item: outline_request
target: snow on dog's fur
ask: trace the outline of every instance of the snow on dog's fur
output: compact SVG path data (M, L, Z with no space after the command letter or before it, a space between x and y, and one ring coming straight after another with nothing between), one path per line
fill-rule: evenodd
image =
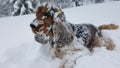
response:
M82 56L79 53L84 50L85 46L91 52L93 52L93 48L97 46L98 47L104 46L109 50L113 50L115 46L112 40L110 39L105 38L102 34L101 30L107 29L109 30L113 29L117 29L118 27L118 26L114 24L106 25L102 25L98 27L93 26L95 25L89 24L72 24L67 21L66 20L64 13L61 9L53 4L51 4L47 3L47 4L42 5L37 8L36 13L36 17L30 25L34 34L35 34L35 40L40 43L44 44L49 43L51 47L52 57L57 57L63 59L63 64L61 64L60 68L67 68L73 67L77 59L78 58ZM71 66L69 67L70 66L66 64L71 64Z

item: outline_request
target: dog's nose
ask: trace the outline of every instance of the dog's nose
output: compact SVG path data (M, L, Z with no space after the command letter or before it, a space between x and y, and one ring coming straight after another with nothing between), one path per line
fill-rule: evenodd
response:
M35 25L31 24L30 25L31 28L35 28Z

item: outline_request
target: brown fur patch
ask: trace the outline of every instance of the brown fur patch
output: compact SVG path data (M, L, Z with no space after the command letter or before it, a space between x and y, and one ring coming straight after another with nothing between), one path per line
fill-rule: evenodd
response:
M119 26L114 24L110 24L106 25L103 25L99 26L100 31L101 30L105 30L105 29L109 30L113 30L119 28Z
M62 59L67 54L68 51L71 51L72 52L82 51L82 49L79 48L75 48L75 47L68 47L68 49L61 50L62 48L57 48L55 52L56 57L58 57ZM64 48L64 47L63 47Z
M115 46L115 45L111 39L106 39L105 42L105 46L107 50L114 50Z
M102 47L102 41L100 37L96 34L94 38L94 41L92 41L92 46L94 47L90 48L89 49L89 50L92 54L94 52L93 48L96 47Z
M93 45L96 47L102 47L102 43L101 38L97 35L96 34L94 40Z
M36 28L32 28L33 33L37 34L37 32L40 32L40 28L44 33L45 34L51 37L50 38L53 38L53 32L49 32L48 27L50 27L52 23L53 24L53 17L50 14L47 13L48 10L48 8L45 6L45 7L40 6L37 8L37 10L36 10L36 16L37 18L36 18L38 21L43 21L44 23L43 24L40 24L38 26L36 26ZM48 17L43 19L43 16L45 16L47 14L48 15ZM42 28L42 29L41 28Z
M65 50L64 51L59 49L56 49L55 54L55 56L62 59L66 54L67 54Z

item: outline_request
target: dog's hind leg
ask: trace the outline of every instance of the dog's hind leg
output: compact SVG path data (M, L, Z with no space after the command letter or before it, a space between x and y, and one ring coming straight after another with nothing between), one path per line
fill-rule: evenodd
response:
M107 38L109 39L104 39L104 46L105 46L107 50L114 50L115 49L115 45L113 41L111 40L113 39Z
M97 33L94 38L94 39L93 43L94 47L102 47L102 37L100 37Z

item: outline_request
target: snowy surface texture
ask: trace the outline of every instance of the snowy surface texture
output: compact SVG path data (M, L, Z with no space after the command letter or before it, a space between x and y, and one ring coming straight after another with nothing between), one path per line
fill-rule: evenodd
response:
M30 22L35 18L35 14L31 15L19 16L15 17L11 17L1 18L0 21L0 68L58 68L59 64L60 64L61 60L56 58L57 59L51 59L48 47L45 45L40 44L36 42L35 42L33 33L32 32L30 27L29 26ZM111 23L117 24L120 25L120 3L119 1L117 2L111 2L102 4L98 4L85 6L73 8L65 9L64 10L66 17L67 20L73 23L79 24L84 22L93 24L97 26L104 24ZM120 28L116 30L107 31L103 31L104 34L112 38L116 45L116 47L114 51L109 51L107 50L103 47L93 49L95 50L93 54L91 55L86 55L85 53L76 61L76 65L74 65L74 68L119 68L120 66ZM85 51L83 52L88 52L86 51ZM72 57L74 57L73 55ZM82 55L82 52L81 53Z

